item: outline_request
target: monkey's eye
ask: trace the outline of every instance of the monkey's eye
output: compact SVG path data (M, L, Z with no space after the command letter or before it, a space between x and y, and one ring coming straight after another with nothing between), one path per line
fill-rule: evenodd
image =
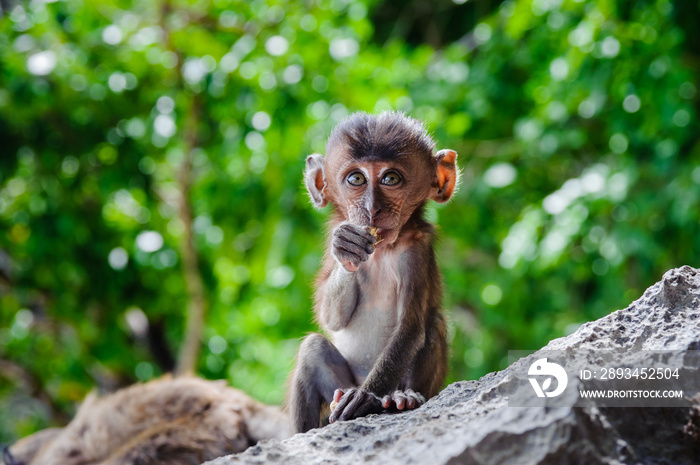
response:
M348 176L347 181L350 184L354 186L360 186L366 183L366 179L364 175L362 173L358 172L354 172Z
M398 173L392 171L385 174L381 181L382 184L389 186L394 186L400 183L401 182L401 178Z

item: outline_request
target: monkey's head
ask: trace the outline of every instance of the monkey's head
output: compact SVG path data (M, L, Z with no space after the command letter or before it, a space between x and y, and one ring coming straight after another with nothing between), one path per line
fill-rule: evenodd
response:
M435 144L422 123L401 113L387 112L377 115L357 112L335 127L328 140L325 157L319 154L312 154L306 158L305 184L315 207L322 208L330 202L344 219L360 225L376 227L380 236L390 245L396 240L402 227L416 210L423 206L429 198L441 203L450 200L456 186L458 175L455 164L457 154L451 150L442 150L433 155Z

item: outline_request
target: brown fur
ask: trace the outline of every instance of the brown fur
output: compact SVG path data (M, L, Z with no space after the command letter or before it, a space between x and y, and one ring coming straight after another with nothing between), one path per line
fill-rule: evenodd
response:
M194 465L224 455L242 451L264 438L286 438L289 434L286 417L279 408L262 404L222 382L204 380L192 377L175 378L166 377L144 384L138 384L101 398L92 393L87 397L73 420L64 428L57 428L41 431L18 442L9 449L19 465L141 465L145 464Z
M440 309L442 293L441 279L433 250L434 228L422 218L425 203L430 199L445 203L453 194L458 175L455 165L456 153L448 149L433 154L434 143L420 122L397 113L386 113L376 116L359 113L338 125L329 138L325 157L316 153L308 157L305 182L313 203L320 208L330 203L335 212L329 223L329 236L323 265L317 279L314 310L317 321L328 337L313 333L305 339L299 349L296 367L292 375L288 400L290 415L296 432L320 426L321 409L333 400L339 403L328 420L346 420L388 409L416 408L440 390L447 371L446 325Z

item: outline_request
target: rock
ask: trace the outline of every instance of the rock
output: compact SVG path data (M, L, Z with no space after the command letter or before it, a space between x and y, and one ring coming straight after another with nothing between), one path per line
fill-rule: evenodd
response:
M492 464L496 465L559 464L700 464L700 386L698 382L700 343L700 271L685 266L667 272L661 281L648 289L641 298L624 309L582 326L573 334L552 341L538 352L515 362L502 371L489 374L476 381L460 381L449 386L419 409L408 413L373 415L347 422L340 422L283 440L263 441L241 453L212 460L206 465L259 464L443 464ZM654 363L654 357L643 351L673 351L665 360L681 368L681 375L686 381L683 398L676 401L680 408L652 407L630 408L607 407L589 403L582 408L577 389L569 389L559 398L556 408L546 404L527 408L508 406L522 383L516 375L553 351L562 351L582 363L592 363L605 353L621 354L620 364ZM569 375L569 385L581 387L583 381Z

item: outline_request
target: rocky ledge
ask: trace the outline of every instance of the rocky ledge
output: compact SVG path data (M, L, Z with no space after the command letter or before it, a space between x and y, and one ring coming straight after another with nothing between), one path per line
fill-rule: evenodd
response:
M639 299L624 309L583 325L574 334L554 340L534 354L516 361L505 370L489 374L476 381L463 381L452 384L418 410L399 414L374 415L347 422L340 422L283 440L264 441L238 454L211 460L207 465L258 464L431 464L492 464L496 465L559 464L700 464L700 384L695 383L685 390L676 407L647 407L625 408L595 405L580 406L578 396L562 395L556 407L546 404L528 407L509 406L509 397L516 391L517 373L552 351L564 351L572 356L583 354L584 360L601 351L618 351L629 355L628 364L639 363L634 357L647 351L675 351L672 362L681 368L681 377L699 379L698 354L700 350L700 271L686 266L668 272ZM574 377L568 384L580 386L581 380Z

